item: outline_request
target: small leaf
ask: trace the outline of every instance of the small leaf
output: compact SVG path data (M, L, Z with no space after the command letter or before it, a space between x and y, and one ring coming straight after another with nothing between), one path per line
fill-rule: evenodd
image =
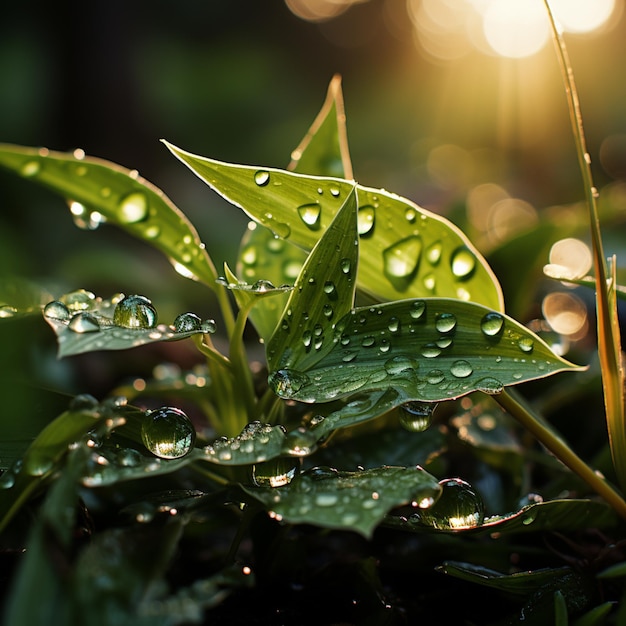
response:
M177 270L184 276L197 279L213 289L216 272L194 227L177 207L156 187L138 175L136 170L128 170L110 162L84 156L81 151L69 154L40 149L0 144L0 165L24 177L47 187L60 194L73 204L72 208L75 213L83 211L87 216L97 212L98 220L113 223L165 253Z
M379 300L431 296L449 297L478 302L497 310L503 310L503 298L499 284L486 262L464 234L448 220L421 208L406 199L383 190L356 185L358 209L358 230L361 241L360 273L358 287ZM355 184L345 179L301 175L280 170L231 164L194 155L165 142L171 151L215 191L278 236L306 249L311 249L329 225Z
M541 339L525 327L507 316L474 303L448 299L425 299L421 300L407 300L354 309L337 323L330 350L326 350L321 359L313 363L298 353L289 352L281 358L275 358L270 377L270 383L278 396L304 402L324 402L361 393L393 388L397 393L396 404L414 400L436 402L456 398L475 391L497 394L506 386L544 377L560 371L582 369L555 355Z
M171 325L158 324L156 311L148 299L142 296L126 296L119 294L108 300L104 300L87 291L81 290L64 295L57 301L49 302L44 309L44 318L53 329L57 337L59 358L99 350L121 350L157 342L184 339L194 335L215 332L215 323L211 320L203 321L193 313L184 313L177 317Z
M309 523L323 527L357 531L368 538L390 509L410 501L436 497L439 492L437 480L419 467L380 467L374 469L352 472L341 472L328 468L315 468L299 475L286 486L278 488L245 488L246 492L261 501L272 511L273 515L290 523Z
M267 357L270 370L280 362L280 367L290 367L295 364L306 366L315 364L328 350L332 349L335 324L349 311L354 300L358 255L358 239L356 231L356 199L353 191L330 226L311 252L300 272L285 308L285 312L267 346Z

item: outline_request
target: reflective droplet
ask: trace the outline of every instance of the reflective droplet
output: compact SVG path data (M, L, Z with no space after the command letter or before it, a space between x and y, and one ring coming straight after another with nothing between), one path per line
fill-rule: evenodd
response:
M87 312L79 312L72 316L68 324L68 328L74 332L79 333L87 333L100 331L100 325L96 317Z
M368 335L363 338L361 342L361 346L367 348L367 347L371 347L375 345L375 337Z
M17 314L18 312L17 308L7 304L2 304L0 307L0 319L10 318Z
M414 223L417 216L417 213L415 209L408 207L405 211L405 219L410 223Z
M195 314L190 312L179 314L174 321L173 325L176 332L188 332L200 330L202 326L202 321L200 317Z
M329 189L330 194L335 198L340 196L340 191L338 188L334 187L331 186Z
M298 212L305 225L312 230L318 230L320 226L321 209L319 204L315 203L307 204L298 207Z
M429 263L434 266L438 264L441 258L442 248L442 244L439 242L435 242L428 247L426 251L426 257Z
M429 384L439 384L445 379L445 375L443 371L438 369L433 369L428 372L426 379Z
M500 314L496 312L489 312L483 316L480 325L482 332L489 337L495 337L500 334L504 326L504 317Z
M46 318L51 319L62 321L67 321L70 317L70 313L68 308L62 302L58 301L52 301L47 304L44 308L43 313Z
M39 173L41 169L41 165L39 161L32 160L28 161L22 165L20 171L22 176L29 177L35 176Z
M323 308L323 312L324 316L328 319L331 319L333 316L333 309L331 305L329 304L324 304Z
M386 373L392 376L405 374L413 372L417 369L417 363L408 357L402 356L397 356L391 358L385 362L384 366Z
M118 451L116 455L115 460L118 465L122 467L136 467L140 465L142 460L142 456L137 450L130 448L125 448Z
M255 173L254 178L255 183L259 186L265 186L269 183L270 179L270 173L264 170L260 170Z
M465 378L469 376L473 373L473 369L468 361L464 360L458 360L454 361L450 367L450 373L457 378Z
M154 225L147 226L144 231L144 236L149 239L155 239L159 237L161 233L160 227L158 225L152 224Z
M286 485L290 483L296 475L300 464L298 460L291 458L277 458L261 463L255 464L252 469L252 477L254 482L257 486L264 487L278 488Z
M411 401L400 406L400 423L405 429L411 432L423 432L431 425L433 413L438 403L427 403L415 401Z
M424 276L423 279L424 288L428 291L430 292L434 292L436 285L436 278L434 274L430 273Z
M146 196L143 192L133 192L121 199L118 210L118 216L121 222L125 224L131 224L143 221L148 217L148 200Z
M326 294L330 296L336 293L336 288L334 282L330 281L326 281L324 285L323 289Z
M388 330L392 333L398 333L400 330L400 322L399 318L393 316L389 318L388 326Z
M375 223L375 208L369 204L358 208L357 217L357 226L358 234L361 236L367 235L371 233Z
M429 343L422 346L421 351L422 356L426 358L434 358L438 357L441 353L441 348L437 344L433 343Z
M308 329L304 331L303 330L302 341L305 347L306 348L310 347L312 343L312 334L311 330Z
M482 524L484 517L484 507L481 497L470 484L458 478L450 478L438 482L442 489L440 496L431 507L421 510L417 515L418 522L440 530L462 530L476 527Z
M475 385L477 390L490 395L495 395L499 394L503 391L504 387L502 382L492 377L484 377L476 382Z
M98 407L98 400L93 396L89 394L78 394L70 401L69 406L70 411L95 411Z
M284 398L289 398L295 396L309 381L309 377L304 373L286 368L273 372L269 375L268 380L270 386L276 394Z
M534 347L534 342L532 338L528 337L522 337L518 342L518 346L523 353L531 353Z
M9 469L4 471L4 472L0 478L0 489L9 489L13 487L15 483L16 478L15 473L12 469Z
M313 431L308 430L302 427L300 427L287 433L285 440L282 447L282 452L291 456L301 457L310 455L316 450L318 438Z
M349 274L351 271L351 263L350 259L346 258L342 258L344 259L341 259L340 264L341 269L344 274Z
M451 269L454 276L461 280L468 279L472 274L476 266L476 257L470 250L465 247L459 247L453 254L451 258Z
M450 313L442 313L436 316L435 326L437 330L441 333L449 333L455 329L457 322L455 315Z
M213 319L207 319L202 322L201 329L204 334L211 334L215 333L217 329L217 325Z
M418 320L422 318L426 310L426 303L421 300L416 300L411 303L409 310L410 317L414 320Z
M417 268L420 258L422 246L422 241L420 237L416 236L412 236L402 240L391 246L383 251L383 267L386 274L392 278L405 278L411 276Z
M334 506L338 503L339 497L334 493L320 493L315 496L314 501L317 507L330 507Z
M142 441L148 450L157 457L168 459L180 458L189 453L195 442L196 432L191 422L185 413L177 408L165 407L147 413L144 418L141 430Z
M116 325L124 328L139 329L154 328L157 324L157 314L149 299L140 295L131 295L125 297L117 303L114 311L113 320Z
M80 289L60 297L60 301L72 312L88 310L88 309L92 308L95 302L95 294L89 291L82 289Z

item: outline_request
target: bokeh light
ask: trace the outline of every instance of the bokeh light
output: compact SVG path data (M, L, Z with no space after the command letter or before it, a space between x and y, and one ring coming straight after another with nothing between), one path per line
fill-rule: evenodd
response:
M550 277L564 279L578 279L583 277L590 271L592 264L592 256L589 247L582 241L575 238L566 238L556 242L551 248L549 256L549 264L544 267L544 273Z
M545 296L542 303L542 312L546 320L553 330L559 334L566 335L575 339L582 331L586 331L587 319L587 310L585 304L578 297L571 293L559 292L554 292Z

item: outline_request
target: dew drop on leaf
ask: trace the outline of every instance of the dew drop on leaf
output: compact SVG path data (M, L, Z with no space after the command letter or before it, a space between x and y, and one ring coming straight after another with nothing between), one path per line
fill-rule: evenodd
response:
M174 321L173 325L176 332L188 332L200 330L202 326L202 321L200 317L195 314L190 312L179 314Z
M413 372L417 367L417 363L408 357L404 356L397 356L389 359L385 362L384 367L385 370L390 376L401 375Z
M427 403L415 401L410 401L400 406L400 413L399 417L400 423L408 432L423 432L431 425L433 413L438 403Z
M22 176L29 177L35 176L39 173L41 169L41 165L39 161L32 160L27 162L22 166L20 171Z
M118 451L116 455L115 460L118 465L122 467L136 467L140 465L142 460L142 456L137 450L130 448L125 448Z
M318 230L320 226L321 209L319 204L315 203L310 203L298 207L298 212L302 220L307 227L312 230Z
M383 251L383 265L384 271L389 278L406 278L412 275L417 268L420 258L422 247L422 239L418 236L410 236L396 243Z
M417 216L417 212L413 208L409 207L405 210L405 217L408 222L411 223L415 222L415 220Z
M467 482L457 478L450 478L438 482L442 489L439 499L431 507L421 510L416 516L419 522L440 530L461 530L474 528L482 524L484 517L484 507L482 499L475 489Z
M351 270L351 263L350 259L346 258L342 258L340 262L340 267L341 269L344 274L350 274Z
M334 187L330 187L329 190L331 195L336 198L340 196L340 191L338 188Z
M121 222L125 224L132 224L140 222L144 220L148 217L148 200L145 194L141 192L132 192L121 199L118 210L118 217Z
M80 312L73 315L68 324L68 328L74 332L79 333L87 333L100 331L100 325L96 317L87 312Z
M61 301L71 312L82 311L92 308L95 302L95 294L89 291L82 289L80 289L65 295L60 298Z
M483 334L489 337L495 337L500 334L504 326L504 317L500 314L496 312L491 312L484 315L481 321L480 326Z
M260 170L255 173L254 178L255 183L259 186L265 186L269 183L270 179L270 173L265 170Z
M434 358L438 357L441 353L441 348L437 344L433 343L429 343L422 346L421 351L422 356L426 358Z
M333 316L334 312L332 306L329 304L324 304L323 309L323 313L326 318L330 320Z
M318 493L314 499L315 504L320 507L330 507L334 506L338 503L339 499L337 495L333 493Z
M529 337L522 337L518 342L518 346L521 351L525 353L531 353L534 347L534 341Z
M504 386L502 382L495 378L491 377L484 377L476 382L475 386L477 390L490 395L495 395L500 394L503 390Z
M455 315L450 313L441 313L436 317L435 326L437 330L441 333L449 333L453 331L456 327L457 321Z
M410 317L414 320L418 320L423 317L426 310L426 303L420 300L416 300L411 303L409 311Z
M426 379L429 384L439 384L444 380L445 376L443 371L439 369L431 369L427 374Z
M429 263L434 266L438 264L440 260L442 251L442 244L439 242L435 242L428 247L426 251L426 257Z
M282 449L283 453L292 456L301 457L310 455L316 450L318 437L313 432L301 427L287 433Z
M98 407L98 403L97 399L93 396L89 394L78 394L70 401L69 405L69 409L73 411L94 411Z
M287 369L281 369L271 373L268 378L269 385L277 395L286 398L292 397L305 385L309 382L309 377L305 374L296 370Z
M452 254L451 261L451 269L454 276L461 280L468 279L472 274L476 266L476 258L472 252L465 247L460 247Z
M255 464L252 469L252 476L254 484L260 487L267 487L276 488L284 486L290 483L296 475L300 464L297 459L289 458L279 458L261 463Z
M375 224L375 208L369 204L358 208L357 217L357 231L360 236L364 236L370 234Z
M456 360L451 364L450 369L451 374L457 378L465 378L471 375L473 371L471 364L465 360Z
M335 294L336 290L336 287L333 281L326 281L323 288L324 292L329 296L331 296Z
M399 318L393 316L389 318L388 325L388 330L392 333L398 333L400 330L400 322Z
M141 430L142 441L148 450L157 457L167 459L179 459L189 453L195 442L196 432L191 422L185 413L177 408L169 407L164 407L147 413L144 417Z
M46 318L56 320L65 321L69 320L70 316L69 310L66 305L59 301L52 301L47 304L44 308L43 313Z
M117 303L114 311L113 320L116 325L124 328L137 329L141 329L154 328L157 323L157 314L149 299L140 295L131 295L125 297Z

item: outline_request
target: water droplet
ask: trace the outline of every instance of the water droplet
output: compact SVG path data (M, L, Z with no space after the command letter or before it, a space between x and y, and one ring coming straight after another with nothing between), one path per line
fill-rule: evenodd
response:
M308 329L303 332L302 339L305 348L309 348L311 346L312 340L312 332Z
M350 352L346 352L342 358L342 362L348 363L354 361L358 355L358 351L354 351Z
M306 225L306 226L312 230L318 230L320 227L320 223L321 209L319 204L315 203L307 204L298 207L298 212L302 220Z
M323 288L324 292L329 296L336 295L336 288L334 282L330 281L326 281Z
M118 217L123 224L132 224L143 221L147 218L149 213L148 206L148 200L146 196L143 192L132 192L121 199L118 210Z
M480 496L469 483L457 478L452 478L439 481L442 490L438 500L430 507L422 510L416 515L421 523L440 530L462 530L476 527L482 524L484 517L484 506Z
M351 263L350 259L346 258L342 258L340 262L340 267L341 269L344 274L350 274L351 270Z
M300 464L297 460L286 458L279 458L254 465L252 469L252 476L254 483L258 486L276 488L284 486L290 483L296 475Z
M426 358L434 358L438 357L441 353L441 348L437 344L433 343L429 343L422 346L421 351L422 356Z
M200 330L202 326L202 321L200 317L195 314L190 312L179 314L176 318L173 325L176 332L188 332Z
M473 373L473 369L471 365L468 361L464 360L455 360L450 367L450 373L457 378L465 378L469 376Z
M400 330L400 322L399 318L393 316L389 318L388 325L388 330L392 333L398 333Z
M69 406L70 411L92 411L96 410L98 406L98 402L96 398L89 394L78 394L70 401Z
M423 432L431 425L433 413L438 403L427 403L415 401L411 401L400 406L400 423L407 431L414 432Z
M413 372L417 369L418 366L416 362L408 357L402 356L397 356L391 358L385 362L384 366L386 373L392 376L405 374Z
M418 236L412 236L402 240L391 246L383 251L384 272L391 278L405 278L411 276L417 268L420 258L422 246L422 239Z
M79 333L87 333L100 331L100 325L96 317L87 312L80 312L73 315L68 324L68 328L74 332Z
M318 493L315 497L314 501L317 506L322 507L332 507L338 503L338 496L334 493Z
M439 242L435 242L428 247L426 251L426 257L429 263L434 266L438 264L441 258L442 248L442 244Z
M149 239L155 239L159 237L161 233L160 227L158 225L152 224L154 225L147 226L144 231L144 236Z
M410 317L414 320L418 320L423 317L426 310L426 303L421 300L416 300L411 303L409 311Z
M60 297L60 301L72 312L82 311L90 309L94 306L96 296L92 292L80 289Z
M149 299L140 295L131 295L125 297L117 303L114 311L113 320L116 325L124 328L139 329L154 328L157 323L157 314Z
M340 191L338 188L334 187L330 187L329 190L330 194L334 197L339 197L340 193Z
M434 274L430 273L424 276L423 279L424 288L428 291L430 292L434 292L436 285L436 278Z
M500 394L503 390L504 386L502 382L492 377L484 377L476 382L475 386L477 390L490 395L495 395Z
M417 216L417 212L413 208L409 207L405 210L405 219L410 223L414 223Z
M23 176L27 177L31 177L36 175L40 172L41 168L41 162L33 160L32 161L28 161L22 166L20 171Z
M489 337L495 337L500 334L504 326L504 317L500 314L496 312L489 312L483 316L480 325L482 332Z
M7 304L2 304L0 307L0 319L6 318L10 318L17 314L18 310L17 308Z
M445 336L447 337L442 337L438 339L435 343L439 348L444 349L449 348L453 343L453 339L449 336Z
M296 370L286 368L271 373L268 378L269 385L278 396L285 398L290 398L296 395L309 381L309 377L305 374Z
M217 329L217 325L213 319L207 319L202 322L201 329L204 334L211 334L215 333Z
M168 459L180 458L189 453L195 442L196 432L191 422L185 413L177 408L165 407L150 412L145 415L142 425L141 432L142 440L147 449L157 457Z
M262 223L272 231L278 238L287 239L291 233L291 229L288 224L279 221L270 213L265 213L262 218ZM268 248L270 245L268 242Z
M136 467L140 465L142 460L142 456L137 450L130 448L125 448L118 451L115 458L116 462L119 466L126 467Z
M44 316L49 319L64 321L69 320L70 316L69 310L66 305L59 301L53 301L46 304L46 305L43 311Z
M369 204L358 208L357 217L357 228L359 236L364 236L371 233L375 223L375 208Z
M426 379L429 384L438 384L442 382L445 378L444 371L437 369L433 369L428 372Z
M361 342L361 346L366 348L374 346L376 341L374 336L368 335L363 338Z
M9 489L14 486L16 477L14 472L10 469L5 471L0 478L0 489Z
M451 269L454 276L461 280L468 279L472 274L476 266L476 257L470 250L465 247L460 247L452 254L451 261Z
M257 246L250 244L243 248L241 252L241 259L244 264L251 266L256 265L258 258Z
M442 313L436 316L435 326L437 330L441 333L449 333L453 331L456 327L457 321L455 315L450 313Z
M324 304L323 309L323 313L326 318L330 320L333 316L334 312L332 306L329 304Z
M518 346L521 351L525 353L529 353L533 351L534 346L534 342L532 338L528 337L521 337L518 342Z
M264 170L260 170L255 173L254 178L255 183L259 186L265 186L269 183L270 179L270 173Z
M282 448L282 452L291 456L301 457L310 455L316 450L318 438L314 432L301 427L287 433Z

